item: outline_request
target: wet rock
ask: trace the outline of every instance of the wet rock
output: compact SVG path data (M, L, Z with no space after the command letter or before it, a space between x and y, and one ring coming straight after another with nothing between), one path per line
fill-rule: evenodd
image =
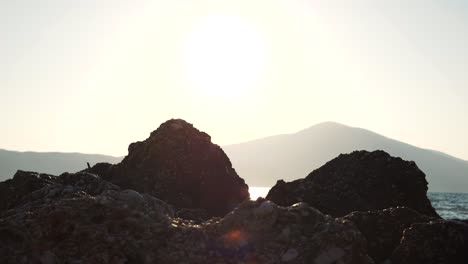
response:
M356 211L379 210L392 207L403 206L408 207L428 216L439 217L427 197L427 183L424 173L412 162L405 161L400 158L392 157L383 151L368 152L364 151L356 151L350 154L342 154L318 169L310 173L306 178L287 183L281 180L268 193L267 198L275 203L286 206L303 201L308 203L324 213L337 217Z
M399 245L392 254L391 259L392 263L397 264L411 264L415 263L434 264L460 264L467 263L468 257L468 225L460 221L449 221L439 220L426 223L414 224L403 232L403 236Z
M204 209L211 216L222 216L231 210L241 202L249 197L248 188L243 179L239 177L233 168L229 159L218 145L213 144L209 135L196 129L191 124L179 119L173 119L162 124L157 130L152 132L149 138L143 141L130 144L128 154L120 164L114 165L99 163L88 171L101 175L105 179L125 189L131 189L141 192L150 194L163 200L180 209Z
M353 222L356 226L366 238L368 242L367 244L369 256L373 258L376 263L380 263L389 258L394 250L399 244L405 229L410 227L413 223L423 223L438 219L436 218L432 218L421 214L409 208L403 207L396 207L383 210L363 212L354 212L343 217L345 219Z

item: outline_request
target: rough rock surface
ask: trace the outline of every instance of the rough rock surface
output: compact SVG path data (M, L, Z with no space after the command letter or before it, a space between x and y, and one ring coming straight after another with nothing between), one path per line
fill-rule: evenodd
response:
M260 198L256 201L246 201L233 211L221 219L215 219L197 226L181 219L173 219L173 224L176 228L175 232L169 239L166 247L160 251L161 263L314 263L321 264L344 263L374 263L366 254L366 240L351 222L342 219L336 220L303 203L296 204L289 207L280 207L265 199Z
M58 177L48 176L48 184L38 185L20 198L23 202L0 212L0 263L186 263L316 263L321 264L344 263L374 263L366 254L366 240L359 231L351 222L341 219L336 220L303 203L281 208L268 200L246 201L223 218L214 218L199 225L192 221L175 218L172 208L164 202L147 194L141 194L132 190L123 190L102 180L98 176L86 173L76 174L64 174ZM6 184L14 191L37 181L38 174L23 172Z
M170 231L170 218L173 214L171 207L162 201L146 194L142 195L132 190L121 190L117 187L100 179L95 175L85 173L71 174L64 174L58 177L47 176L48 184L35 184L38 180L38 175L34 173L21 172L8 182L0 185L8 184L11 191L18 191L27 186L34 186L28 194L22 193L16 206L0 212L0 263L156 263L157 255L157 249L165 244L163 237ZM42 180L44 175L39 175Z
M221 216L230 211L241 202L249 197L248 188L243 179L238 176L229 159L220 147L212 143L209 135L196 129L193 125L179 119L173 119L162 124L157 130L152 132L149 138L143 141L130 144L127 155L121 163L113 166L109 164L97 164L89 171L100 175L105 179L123 188L150 194L169 203L177 208L198 209L204 209L211 216Z
M403 236L399 246L394 251L391 258L392 263L403 264L423 263L426 264L463 264L468 263L468 224L461 221L448 221L441 220L424 223L414 224L403 232Z
M21 198L40 188L53 184L53 176L46 174L42 174L31 172L17 171L13 178L0 183L0 213L4 210L12 208L16 206L21 202Z
M370 152L362 151L340 156L312 173L304 179L288 183L280 181L269 193L267 199L248 200L248 188L235 172L223 151L211 142L209 136L182 120L170 120L153 132L146 141L130 144L128 156L118 165L101 163L80 173L66 173L56 176L32 172L18 171L12 179L0 183L0 263L128 263L242 263L246 264L261 263L367 264L376 263L406 264L411 263L468 263L468 224L466 220L441 220L435 212L426 196L427 183L423 174L414 163L391 157L383 151Z
M46 195L51 199L55 195L60 194L60 190L57 190L58 186L69 186L63 190L66 191L64 192L80 190L93 195L101 193L104 190L118 190L118 187L108 182L102 180L95 175L87 173L80 173L74 174L68 173L64 173L58 177L51 175L33 172L28 172L19 170L14 176L13 178L0 183L0 212L9 209L20 206L24 204L36 202L36 200Z
M376 263L380 263L389 258L394 250L399 244L405 229L410 227L413 223L423 223L439 219L437 218L432 218L421 214L409 208L403 207L396 207L383 210L363 212L354 212L343 217L345 219L353 222L366 238L368 242L368 251L369 255Z
M343 154L332 160L320 168L310 173L306 178L287 183L281 180L271 189L266 198L280 205L287 206L302 201L306 202L324 213L337 217L356 211L379 210L392 207L403 206L408 207L428 216L439 217L435 211L426 195L428 188L424 173L411 161L405 161L400 158L392 157L384 151L356 151L349 154Z

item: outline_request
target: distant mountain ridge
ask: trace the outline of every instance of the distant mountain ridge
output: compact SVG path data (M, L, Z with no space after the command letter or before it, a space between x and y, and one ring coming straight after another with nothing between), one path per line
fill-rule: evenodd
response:
M352 127L333 122L324 122L295 133L276 135L232 145L222 146L239 175L244 178L249 186L273 186L279 178L289 181L307 176L312 171L342 153L349 153L355 150L366 150L371 151L381 149L392 155L415 161L421 170L425 172L429 185L429 191L436 192L468 192L468 161L463 160L438 151L419 148L406 143L395 140L365 129ZM73 153L49 152L25 152L11 151L0 149L0 180L11 178L18 169L43 172L58 175L65 171L75 172L86 168L86 161L93 165L98 162L119 163L123 157L115 157L106 155Z
M424 172L429 183L429 191L436 192L468 192L468 162L441 152L421 148L383 136L365 129L352 127L333 122L324 122L295 133L268 137L237 144L222 147L230 158L234 167L250 186L273 186L277 179L292 180L305 177L313 170L321 166L341 153L349 153L355 150L384 150L393 156L397 156L407 160L414 160L420 168Z
M122 157L115 157L106 155L94 154L71 153L53 152L23 152L0 149L0 181L10 178L14 175L17 170L34 171L58 175L64 172L74 172L82 170L86 168L88 162L92 165L99 162L103 162L116 163L121 161Z

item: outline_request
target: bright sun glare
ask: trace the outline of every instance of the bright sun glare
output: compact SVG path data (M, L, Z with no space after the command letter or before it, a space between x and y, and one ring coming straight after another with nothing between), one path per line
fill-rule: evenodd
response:
M256 28L247 20L241 17L231 16L207 16L196 22L191 32L186 39L184 49L184 57L185 75L190 86L208 96L231 98L239 97L247 93L259 78L265 66L266 49L264 40Z

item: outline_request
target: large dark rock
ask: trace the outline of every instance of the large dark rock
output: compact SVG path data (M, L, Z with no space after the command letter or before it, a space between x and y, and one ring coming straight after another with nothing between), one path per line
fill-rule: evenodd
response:
M173 209L166 203L147 194L141 194L132 190L123 190L88 172L49 177L47 184L36 185L30 193L22 193L22 203L0 212L0 263L186 263L322 263L369 264L373 263L366 253L366 240L356 227L349 221L341 219L334 219L303 203L281 208L268 200L246 201L223 218L214 218L201 224L191 221L174 217ZM37 173L22 173L21 180L24 184L37 182ZM10 189L22 188L21 184L12 184Z
M209 135L196 129L193 125L179 119L166 121L157 130L152 132L149 138L143 141L130 144L127 155L121 163L113 166L109 164L97 164L89 171L100 175L107 180L125 189L131 189L150 194L169 203L177 208L196 209L203 209L207 211L208 215L221 216L227 213L244 200L249 197L248 188L243 179L238 176L229 159L218 145L213 144Z
M93 195L99 194L105 190L116 190L120 188L108 182L104 181L97 176L86 172L82 172L74 174L70 173L64 173L58 177L52 175L18 170L13 178L0 183L0 212L6 210L21 206L24 204L40 202L42 197L47 197L51 199L57 195L61 194L62 190L56 190L57 186L61 186L70 187L63 190L67 191L81 191L89 193Z
M259 199L255 201L246 201L222 219L206 222L201 225L195 225L181 219L173 219L172 223L176 228L174 235L168 237L167 247L160 249L160 263L293 263L297 264L306 263L328 264L337 263L347 263L366 264L374 263L366 253L366 240L351 222L344 220L336 220L303 203L296 204L290 207L281 207L265 199Z
M122 190L92 174L79 173L77 174L68 174L58 177L51 176L50 182L41 186L35 185L31 193L22 193L21 202L6 210L0 211L0 263L141 263L157 263L157 249L163 247L165 243L164 239L170 231L170 217L174 216L171 207L164 202L146 194L140 194L131 190ZM37 182L37 174L20 172L21 178L16 177L9 183L12 190L20 190Z
M369 255L377 263L381 263L390 257L392 253L399 244L405 229L410 227L413 223L423 223L439 219L437 218L432 218L421 214L409 208L403 207L396 207L383 210L363 212L354 212L345 216L342 218L353 222L361 232L367 238L368 251Z
M391 259L392 263L399 264L411 264L415 263L434 264L463 264L468 263L468 224L461 221L450 221L441 220L425 223L414 224L404 231L400 244L393 253Z
M385 209L390 207L405 206L429 216L439 217L435 211L426 195L428 188L424 173L411 161L405 161L400 158L392 157L383 151L356 151L350 154L342 154L318 169L310 173L306 178L287 183L281 180L271 189L266 198L280 205L288 206L295 203L304 201L315 207L324 213L334 216L342 216L355 211L364 211Z
M27 172L19 170L15 174L12 179L9 179L3 182L0 182L0 212L4 210L12 208L18 205L23 197L31 193L36 190L55 183L52 175L36 173L34 172Z

